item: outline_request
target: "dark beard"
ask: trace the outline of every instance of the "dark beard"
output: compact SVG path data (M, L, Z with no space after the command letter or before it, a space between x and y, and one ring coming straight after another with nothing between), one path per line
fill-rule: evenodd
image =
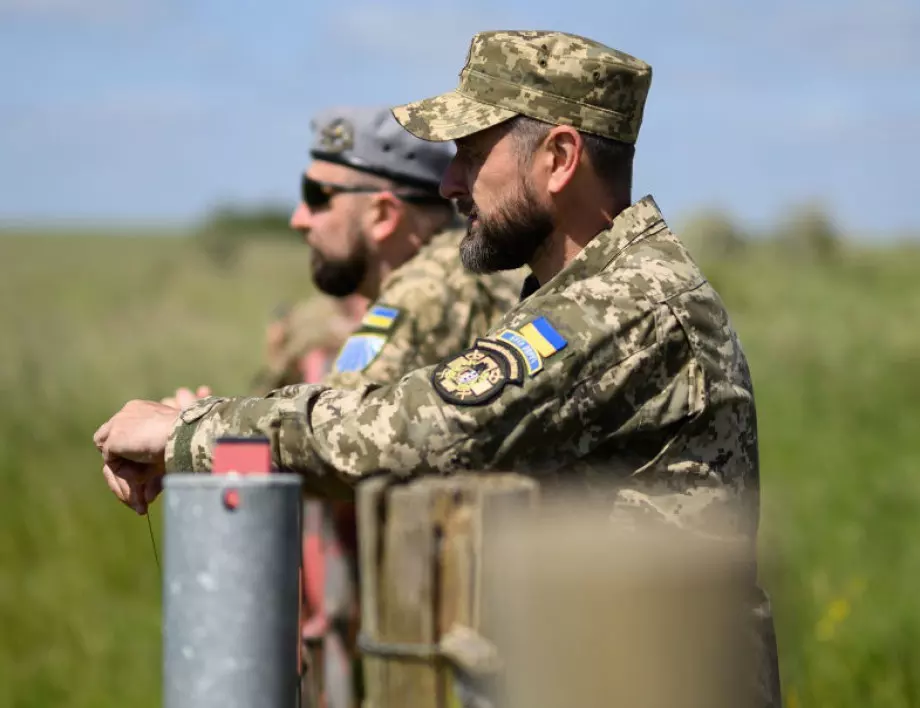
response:
M471 272L480 274L517 269L531 262L538 248L546 242L555 228L551 213L539 204L528 184L524 183L521 188L520 197L512 198L493 215L488 217L478 213L477 223L468 222L467 233L460 243L460 255L463 266Z
M316 250L311 251L311 264L313 281L315 285L321 292L334 297L341 298L354 294L364 280L368 265L367 250L363 243L359 241L357 250L349 258L337 260L329 260Z

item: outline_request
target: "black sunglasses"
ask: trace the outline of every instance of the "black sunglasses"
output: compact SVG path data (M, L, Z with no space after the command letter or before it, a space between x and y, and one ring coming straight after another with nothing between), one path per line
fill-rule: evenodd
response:
M311 209L320 209L326 207L334 196L341 193L378 193L386 190L382 188L365 185L344 185L312 179L302 174L301 181L301 200ZM434 194L418 193L402 193L394 190L393 195L405 201L439 203L445 201L439 196Z
M337 193L370 193L382 191L379 187L375 187L355 185L345 185L315 180L304 175L301 180L301 199L311 209L324 208Z

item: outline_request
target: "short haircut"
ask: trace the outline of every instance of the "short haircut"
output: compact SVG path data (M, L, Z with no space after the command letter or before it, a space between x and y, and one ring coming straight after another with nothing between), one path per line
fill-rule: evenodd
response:
M585 150L594 168L601 180L613 190L625 190L631 193L633 159L635 151L634 145L580 131L584 144ZM516 142L522 159L528 159L539 144L552 128L552 124L521 115L508 120L508 132Z

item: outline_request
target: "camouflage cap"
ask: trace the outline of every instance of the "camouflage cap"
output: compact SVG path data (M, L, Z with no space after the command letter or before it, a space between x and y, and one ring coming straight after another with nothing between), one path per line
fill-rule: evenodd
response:
M520 114L549 123L571 125L579 130L631 144L636 142L652 74L651 67L643 61L589 39L566 33L542 31L491 31L476 34L471 42L466 65L460 73L460 85L452 92L395 108L393 114L406 130L424 140L445 141L457 139L491 127Z

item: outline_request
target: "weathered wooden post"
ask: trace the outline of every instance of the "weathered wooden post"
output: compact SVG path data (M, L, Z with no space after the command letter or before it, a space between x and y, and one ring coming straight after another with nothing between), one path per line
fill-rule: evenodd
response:
M482 549L503 513L536 505L538 486L533 480L515 474L465 474L443 478L424 478L402 484L377 478L364 483L357 492L361 573L362 631L359 644L364 658L365 708L444 708L471 704L471 700L483 698L477 686L497 672L497 657L488 639L487 619L482 615L481 598L491 579L482 574Z
M302 481L298 474L266 474L244 459L236 473L208 475L176 474L164 479L164 652L163 656L164 706L168 708L296 708L300 693L300 641L299 636Z

